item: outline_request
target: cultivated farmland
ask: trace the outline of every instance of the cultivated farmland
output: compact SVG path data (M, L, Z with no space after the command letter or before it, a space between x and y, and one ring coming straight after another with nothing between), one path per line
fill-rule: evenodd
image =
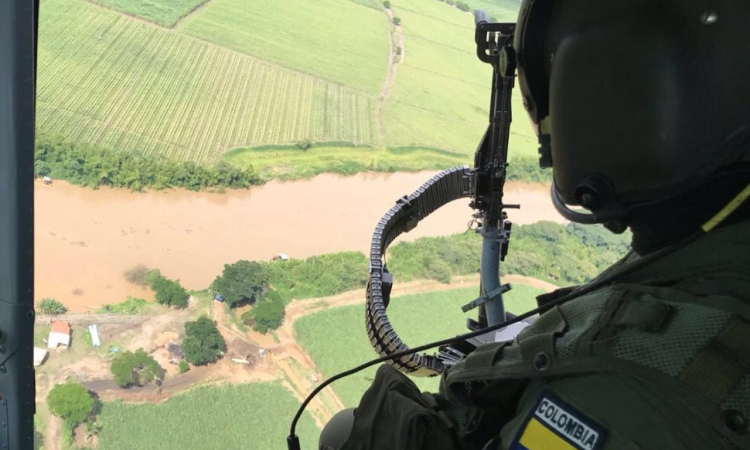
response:
M226 385L218 387L202 387L174 397L161 404L142 404L106 403L97 421L102 427L99 437L99 448L110 450L150 449L154 450L189 449L246 449L269 450L283 448L288 432L288 426L300 403L280 383L255 383L241 385ZM319 431L307 412L300 421L297 433L301 440L303 448L315 448Z
M300 318L295 323L295 335L322 373L327 377L377 357L366 336L363 318L364 310L362 304L332 309ZM459 307L477 297L478 287L397 297L391 300L388 310L388 315L395 329L407 345L415 346L466 332L465 321L466 317L476 317L476 309L464 315ZM348 406L356 406L365 390L370 384L376 371L376 367L355 374L336 382L333 386ZM512 312L524 312L535 307L535 296L542 292L525 285L515 285L505 298L508 309ZM421 389L436 391L438 379L413 379Z
M142 19L147 20L166 27L173 27L179 20L187 15L207 1L208 0L141 0L137 1L129 0L91 0L102 5Z
M488 120L487 110L490 100L491 66L480 62L476 56L474 38L474 21L472 15L435 0L400 0L393 3L394 14L400 17L405 38L405 58L398 70L394 87L385 109L386 142L393 145L424 145L452 150L467 154L474 152L487 126ZM520 93L516 87L513 107L516 114L512 129L510 157L536 155L536 139L526 118L520 99Z
M91 143L118 150L136 150L199 163L214 163L227 148L272 143L290 143L305 139L316 141L350 141L354 143L370 143L374 138L373 98L336 84L280 67L236 52L135 20L78 0L43 0L40 33L37 128L44 132L61 134L73 140Z
M216 44L235 50L374 95L379 92L386 75L388 59L388 22L384 12L347 0L211 0L197 13L186 18L178 27L180 31Z

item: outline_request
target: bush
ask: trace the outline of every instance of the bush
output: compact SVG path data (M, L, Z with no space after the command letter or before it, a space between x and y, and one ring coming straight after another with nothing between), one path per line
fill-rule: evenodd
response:
M277 329L283 321L284 313L284 303L281 297L274 291L269 291L266 295L257 302L247 313L243 314L243 321L252 322L253 329L265 335L271 329Z
M171 280L165 277L161 276L152 284L152 289L156 292L155 297L158 303L179 308L183 308L187 307L189 294L181 285L178 280Z
M112 360L111 367L111 372L117 385L123 388L129 387L135 385L142 386L155 379L163 379L165 372L161 366L141 348L134 352L126 351L118 355Z
M296 144L297 147L302 150L305 151L312 147L312 142L308 139L300 141L299 140Z
M145 285L152 289L156 281L162 277L161 273L159 269L150 269L144 274Z
M146 276L149 270L145 265L139 264L125 271L124 274L125 277L128 282L142 287L147 285L147 280Z
M449 284L451 280L452 273L449 265L446 261L442 260L433 260L428 263L427 269L430 274L430 278L445 284Z
M186 336L182 344L182 349L185 354L185 360L191 364L196 365L203 365L215 361L223 352L225 345L225 341L212 321L208 317L204 316L195 321L185 323L185 332Z
M398 17L394 17L392 21L392 23L396 26L400 26L401 24L401 19Z
M186 361L182 360L179 363L179 373L181 374L186 372L189 371L189 365Z
M84 421L92 411L94 406L94 400L88 391L82 385L75 383L66 383L54 386L47 397L47 404L51 412L64 420L76 424Z
M384 8L389 9L391 8L391 5L390 1L386 0L383 3Z
M52 298L44 298L38 303L37 307L38 311L43 314L49 314L54 315L63 314L67 312L67 308L60 302Z

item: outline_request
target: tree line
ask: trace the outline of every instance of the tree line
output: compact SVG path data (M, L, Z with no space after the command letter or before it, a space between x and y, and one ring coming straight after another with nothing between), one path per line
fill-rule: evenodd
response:
M70 142L57 135L38 134L35 146L34 161L34 172L36 177L47 177L64 180L74 184L94 188L105 186L129 189L139 191L146 189L182 188L195 191L216 188L246 188L264 183L261 177L251 167L245 168L236 167L223 161L211 166L198 165L192 162L171 160L165 157L137 152L118 152L102 147Z

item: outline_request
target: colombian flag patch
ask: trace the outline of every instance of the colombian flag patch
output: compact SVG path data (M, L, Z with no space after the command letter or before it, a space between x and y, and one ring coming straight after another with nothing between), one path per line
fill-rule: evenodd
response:
M578 412L572 407L550 393L543 391L516 438L509 448L513 450L596 450L600 449L606 438L606 433L603 428Z

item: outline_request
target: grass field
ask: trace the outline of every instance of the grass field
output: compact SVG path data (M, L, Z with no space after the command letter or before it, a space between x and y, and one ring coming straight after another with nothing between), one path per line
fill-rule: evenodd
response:
M300 318L294 325L297 338L322 372L327 377L377 357L366 335L363 320L363 305L357 305L332 309ZM466 317L476 317L476 310L463 314L460 307L476 297L478 288L474 287L393 298L389 306L388 315L394 327L407 345L415 346L466 332L465 321ZM364 391L372 381L376 368L372 368L335 382L334 387L348 406L356 406ZM516 285L505 297L507 307L512 312L523 312L535 307L535 298L541 291L522 285ZM414 379L422 390L437 390L438 378Z
M179 26L180 31L216 44L229 48L374 95L379 92L386 75L388 59L388 26L384 12L348 0L212 0L199 12L186 18Z
M61 134L72 140L91 143L118 150L137 150L200 163L214 163L227 148L272 143L291 143L305 139L317 141L350 141L356 143L370 143L374 137L373 98L345 87L283 68L155 26L133 20L118 14L78 0L43 0L40 33L37 127L41 131Z
M347 175L368 171L385 172L431 170L442 170L456 165L467 164L471 162L467 156L437 149L414 147L405 147L378 149L367 146L333 145L322 143L304 151L295 146L267 146L256 148L234 149L225 154L225 160L234 165L241 166L252 165L261 177L271 179L292 180L312 177L324 172L333 172Z
M99 437L99 448L110 450L147 449L151 450L192 449L240 449L271 450L284 448L289 424L300 403L279 383L255 383L242 385L227 385L219 387L202 387L174 397L161 404L138 404L106 403L97 421L102 427ZM319 432L307 412L299 423L297 434L301 437L302 448L315 448Z
M172 27L182 18L209 0L103 0L93 0L94 2L127 14L167 27Z
M475 52L473 16L437 0L400 0L393 3L394 14L401 17L405 41L405 58L397 73L394 88L385 110L386 141L393 145L423 145L453 150L468 154L473 154L488 124L487 108L490 100L492 67L478 60ZM516 88L513 105L516 119L512 128L510 158L536 155L536 138L527 120L521 103L520 92Z

